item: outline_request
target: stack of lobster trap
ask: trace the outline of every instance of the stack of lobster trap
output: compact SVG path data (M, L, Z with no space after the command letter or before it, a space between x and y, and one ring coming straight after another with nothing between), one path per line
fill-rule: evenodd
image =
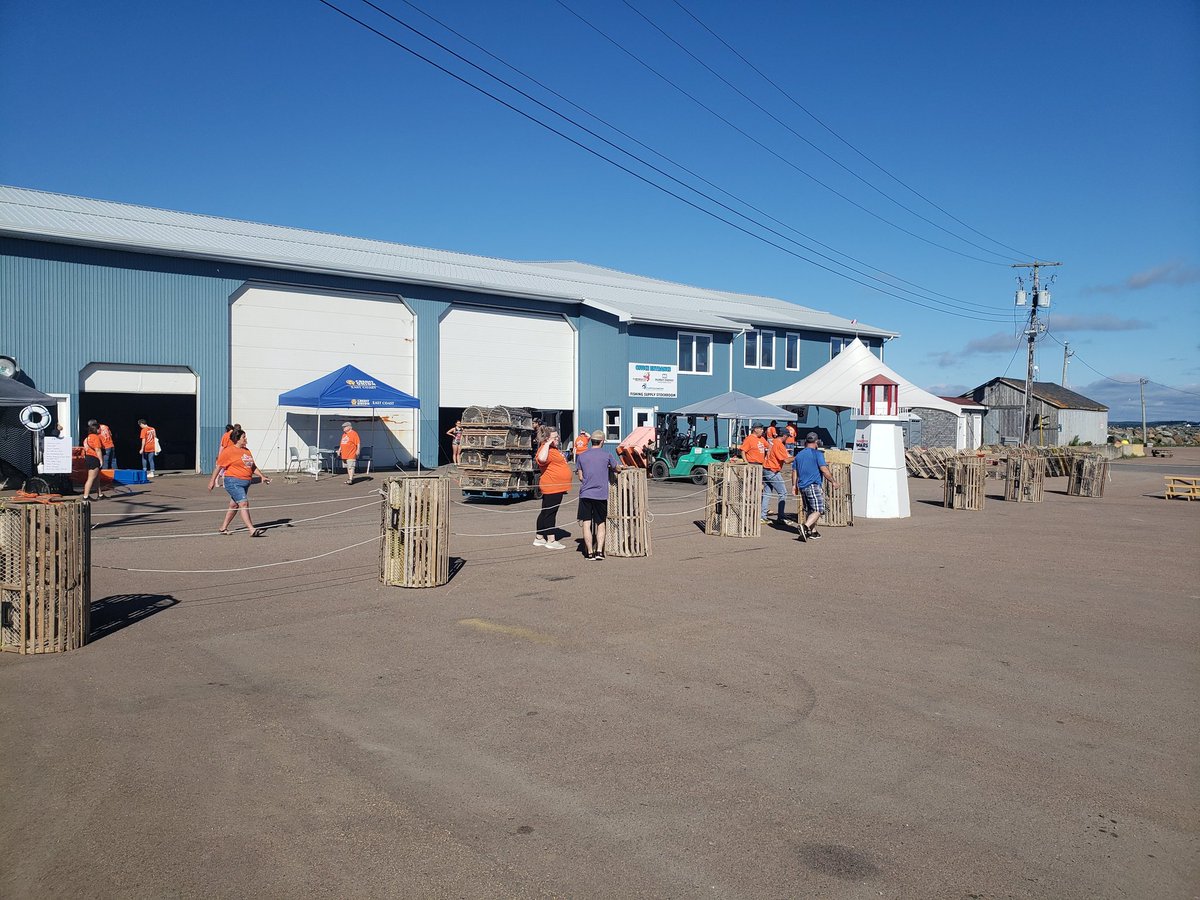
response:
M466 496L517 497L532 494L536 485L533 443L533 415L526 409L501 406L493 407L470 406L462 414L459 464L460 486Z

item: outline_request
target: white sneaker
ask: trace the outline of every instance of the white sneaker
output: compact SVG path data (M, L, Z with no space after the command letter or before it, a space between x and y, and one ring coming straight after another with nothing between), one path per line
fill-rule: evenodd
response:
M537 547L542 546L546 546L547 542L544 537L538 536L533 540L533 546Z
M556 550L567 549L568 546L556 540L553 541L546 542L542 545L549 549Z

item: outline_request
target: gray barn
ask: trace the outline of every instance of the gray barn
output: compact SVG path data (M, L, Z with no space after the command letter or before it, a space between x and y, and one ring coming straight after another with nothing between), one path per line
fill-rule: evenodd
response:
M1030 443L1043 446L1059 446L1077 443L1105 444L1107 440L1108 424L1108 407L1054 383L1034 382L1032 411L1036 428L1031 432ZM996 378L971 391L972 398L987 409L983 422L983 444L1020 443L1023 431L1025 392L1023 379Z

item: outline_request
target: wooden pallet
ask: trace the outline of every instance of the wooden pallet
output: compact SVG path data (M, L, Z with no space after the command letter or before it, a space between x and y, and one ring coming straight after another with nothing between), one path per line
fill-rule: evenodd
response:
M386 501L382 506L382 532L380 563L381 581L387 585L414 588L439 586L449 581L449 481L445 476L421 474L388 479L385 486Z
M67 499L49 504L0 503L0 650L25 654L64 652L82 647L88 640L90 629L90 558L91 504L83 499Z
M645 557L651 555L651 543L648 522L647 473L645 469L627 468L617 473L615 483L610 483L604 554L616 557Z

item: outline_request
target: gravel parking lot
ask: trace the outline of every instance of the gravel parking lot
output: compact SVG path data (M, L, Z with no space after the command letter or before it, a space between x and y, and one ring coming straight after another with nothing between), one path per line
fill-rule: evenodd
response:
M379 473L349 488L336 479L254 487L255 522L272 527L262 539L214 536L224 502L197 476L173 476L94 506L93 643L57 657L0 657L3 896L192 897L639 897L1190 898L1199 891L1197 771L1200 713L1200 503L1162 500L1162 473L1196 471L1200 450L1177 450L1174 459L1115 464L1105 499L1068 498L1065 479L1050 479L1044 504L1005 504L997 481L982 513L942 509L940 482L911 480L912 518L824 529L821 542L797 543L793 531L768 528L759 540L706 537L697 526L705 499L692 484L651 485L653 556L598 562L530 546L537 504L452 507L452 555L461 561L449 585L416 592L378 583Z

